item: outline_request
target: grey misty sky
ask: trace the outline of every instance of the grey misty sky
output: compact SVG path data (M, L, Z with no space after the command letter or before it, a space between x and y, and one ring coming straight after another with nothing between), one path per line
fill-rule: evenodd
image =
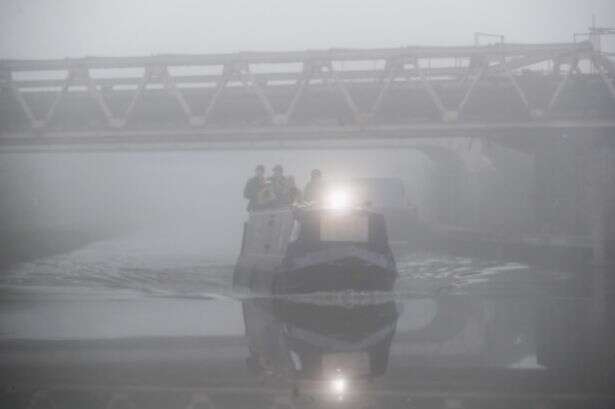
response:
M474 30L505 34L508 42L569 42L573 32L585 31L590 24L592 12L597 15L599 25L615 25L615 0L482 0L466 1L444 0L218 0L0 0L0 58L44 58L77 57L89 55L145 55L163 53L202 53L256 50L280 50L340 47L382 47L412 45L447 45L472 44Z

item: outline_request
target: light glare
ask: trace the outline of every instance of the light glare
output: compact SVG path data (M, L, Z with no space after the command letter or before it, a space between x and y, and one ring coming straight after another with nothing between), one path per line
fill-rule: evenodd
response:
M327 198L327 202L326 203L328 208L335 209L342 209L350 207L351 203L351 199L350 194L346 191L341 189L337 189L330 192Z
M345 378L341 377L337 377L332 380L331 385L332 391L336 394L340 395L345 393L347 386L347 382Z

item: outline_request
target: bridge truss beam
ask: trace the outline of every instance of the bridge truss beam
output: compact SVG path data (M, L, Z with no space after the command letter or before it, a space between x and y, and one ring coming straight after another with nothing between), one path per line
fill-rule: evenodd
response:
M573 127L609 127L615 111L615 88L613 84L613 63L607 56L593 50L589 43L532 45L500 44L470 47L407 47L386 49L352 50L337 49L297 52L278 52L201 55L165 55L146 57L89 58L57 60L0 60L0 145L25 145L65 143L121 142L165 138L172 142L193 138L208 142L222 135L230 142L256 138L260 140L310 138L321 132L335 138L351 134L355 138L387 132L403 132L405 137L473 132L496 132L501 129L562 129L562 121ZM599 112L572 111L556 112L571 84L581 77L605 90L613 107ZM162 129L156 120L156 112L137 115L151 96L174 100L184 121L175 119L172 127ZM336 98L345 114L333 114L334 118L306 117L299 107L309 92L315 92L325 105ZM93 117L85 127L60 113L60 105L84 98L93 102L103 122ZM218 115L225 96L231 99L255 100L263 114L258 119L233 111ZM507 117L483 115L479 111L468 112L468 105L480 105L498 113L512 110L497 92L511 92L516 96L519 115ZM395 106L409 105L408 116L400 114L392 118L387 100L393 101ZM546 97L533 95L533 83L545 84ZM404 95L424 100L426 105L421 108L406 100ZM432 113L412 115L422 109ZM11 113L26 119L17 121ZM325 128L336 126L335 133Z

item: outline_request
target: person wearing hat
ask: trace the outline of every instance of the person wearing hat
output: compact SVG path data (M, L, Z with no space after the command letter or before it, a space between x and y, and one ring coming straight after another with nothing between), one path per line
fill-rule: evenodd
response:
M255 167L255 175L247 181L243 193L244 198L248 200L247 211L253 211L256 209L260 191L264 188L266 183L265 174L265 167L260 164Z
M284 175L283 167L279 164L274 166L273 171L273 175L269 179L275 198L275 203L280 206L288 204L289 193L288 182L287 178Z
M323 190L324 188L322 178L322 174L319 169L315 169L311 171L310 180L307 184L304 190L304 201L309 203L310 202L318 202L322 200Z

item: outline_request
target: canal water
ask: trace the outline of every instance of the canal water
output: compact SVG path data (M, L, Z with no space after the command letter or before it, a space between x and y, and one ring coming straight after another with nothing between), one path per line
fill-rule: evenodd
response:
M243 393L269 393L271 387L284 394L296 387L279 367L291 365L300 372L352 355L356 366L367 366L373 379L370 396L398 397L398 403L382 407L407 407L408 389L426 387L424 398L442 397L431 388L446 385L446 395L467 380L469 389L487 388L490 392L539 387L553 378L535 378L559 368L590 368L584 357L592 346L589 332L591 297L575 274L505 261L478 259L401 248L395 253L399 277L392 293L325 293L269 297L233 290L231 280L236 255L204 251L197 239L184 240L146 231L96 242L76 250L15 264L5 269L0 277L0 383L6 387L0 398L25 408L31 399L47 399L50 392L61 407L77 407L77 394L87 402L100 398L111 403L116 397L149 391L166 399L183 396L177 407L185 407L193 399L217 400L208 390L215 389L233 399ZM150 395L140 395L150 408L163 403ZM269 396L261 407L274 407L275 399ZM567 394L572 386L560 386ZM466 376L454 371L470 371ZM592 387L602 388L592 380Z

